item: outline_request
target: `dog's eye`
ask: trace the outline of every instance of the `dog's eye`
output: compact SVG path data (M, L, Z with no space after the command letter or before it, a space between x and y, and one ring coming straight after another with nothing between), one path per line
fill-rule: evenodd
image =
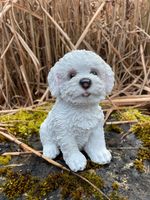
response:
M91 70L91 72L90 73L94 75L98 75L97 71L95 70Z
M75 75L76 77L76 72L74 71L69 73L69 78L72 79Z

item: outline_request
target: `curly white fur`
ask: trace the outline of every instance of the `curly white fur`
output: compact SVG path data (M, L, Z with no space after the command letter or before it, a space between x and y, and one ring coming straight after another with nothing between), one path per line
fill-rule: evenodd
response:
M59 149L62 151L64 160L71 170L75 171L82 170L86 167L87 162L85 156L79 150L83 150L86 152L93 162L101 164L109 163L111 159L111 153L107 150L105 142L103 126L104 122L104 116L100 106L99 107L99 102L104 99L106 95L110 93L114 84L114 74L108 64L99 56L93 52L84 50L75 50L68 53L56 63L49 73L48 79L50 90L53 96L57 97L56 103L41 126L40 131L40 136L43 147L43 154L47 157L53 159L59 154ZM80 83L81 79L86 79L90 80L90 85L85 89Z

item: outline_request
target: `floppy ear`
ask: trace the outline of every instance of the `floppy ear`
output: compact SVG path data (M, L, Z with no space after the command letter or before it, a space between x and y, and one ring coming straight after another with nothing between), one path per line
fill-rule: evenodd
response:
M52 96L57 97L59 95L59 91L60 77L59 73L56 73L56 71L54 67L52 67L48 75L48 82L50 91L52 95Z
M109 95L111 92L113 88L115 79L114 78L114 73L111 68L106 62L105 64L105 75L104 80L105 78L104 83L105 81L105 87L106 95Z

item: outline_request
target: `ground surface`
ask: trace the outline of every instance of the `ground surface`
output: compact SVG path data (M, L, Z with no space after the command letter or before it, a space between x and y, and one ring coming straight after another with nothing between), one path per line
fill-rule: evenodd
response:
M113 158L110 164L94 169L96 175L102 178L105 183L104 189L102 189L105 194L112 192L112 185L117 183L118 191L121 196L125 197L130 200L150 200L150 184L149 163L145 161L145 172L138 172L133 165L134 160L135 160L137 155L137 151L141 143L132 133L128 135L122 139L122 135L114 132L106 132L107 147L112 151ZM61 172L63 171L49 164L44 160L33 155L22 155L20 156L13 156L10 162L6 165L1 165L1 168L7 167L11 166L11 170L25 174L25 173L29 173L33 176L39 177L42 180L54 172ZM15 151L20 151L19 147L15 144L9 141L0 143L0 153ZM53 191L47 194L41 199L50 199L52 200L61 199L60 191L59 187ZM42 148L38 135L35 135L28 141L29 145L33 146L36 150L41 150ZM0 192L0 200L12 199L7 196L1 189ZM4 184L7 180L4 175L0 177L0 182ZM55 160L65 165L61 155ZM13 198L20 200L28 198L23 194L19 197ZM118 200L115 197L111 199ZM97 199L92 197L89 199ZM90 170L93 170L92 166ZM71 199L70 197L65 199ZM16 166L11 165L15 164Z

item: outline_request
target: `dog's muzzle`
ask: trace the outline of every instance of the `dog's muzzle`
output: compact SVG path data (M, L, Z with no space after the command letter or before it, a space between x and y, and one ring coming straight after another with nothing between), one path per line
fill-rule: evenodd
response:
M83 89L87 89L91 86L92 82L89 78L82 78L79 82L79 83Z

